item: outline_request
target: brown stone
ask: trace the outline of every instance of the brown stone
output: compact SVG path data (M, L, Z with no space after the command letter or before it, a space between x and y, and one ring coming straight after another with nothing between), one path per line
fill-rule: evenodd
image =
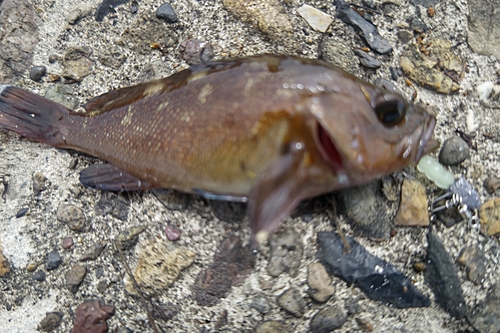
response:
M480 207L479 212L482 233L483 232L489 236L495 235L500 232L500 198L496 198L486 202Z
M415 180L404 179L401 191L401 201L400 206L394 221L395 225L406 226L429 226L428 207L427 198L425 192L425 188L423 184Z

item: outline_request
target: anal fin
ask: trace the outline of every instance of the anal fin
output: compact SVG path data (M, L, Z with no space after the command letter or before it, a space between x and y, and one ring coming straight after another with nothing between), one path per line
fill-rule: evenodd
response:
M283 155L270 166L260 177L250 192L248 203L249 219L253 239L261 232L270 233L276 230L285 216L289 215L303 198L303 191L305 186L307 186L307 176L302 164L304 153L304 148L302 143L293 144L289 152Z
M80 172L80 182L86 187L97 189L112 191L128 191L147 190L153 188L153 186L147 182L142 181L110 164L95 164L88 167Z
M194 188L191 190L195 193L208 200L229 201L233 202L246 203L248 199L246 196L242 196L227 194L222 194L203 190Z

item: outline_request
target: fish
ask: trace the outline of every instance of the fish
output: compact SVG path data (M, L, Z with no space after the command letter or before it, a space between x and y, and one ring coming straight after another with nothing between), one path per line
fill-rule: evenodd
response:
M82 106L85 112L75 112L58 103L14 86L0 85L0 126L28 138L59 148L75 150L101 159L108 163L91 165L80 172L80 181L86 187L114 191L129 191L162 188L197 194L208 199L247 202L249 223L253 238L274 232L300 201L344 188L364 184L409 165L416 165L421 157L437 147L432 135L437 120L419 105L413 104L397 93L366 82L331 64L318 60L293 56L264 54L255 56L209 62L193 66L162 79L110 91L92 99Z

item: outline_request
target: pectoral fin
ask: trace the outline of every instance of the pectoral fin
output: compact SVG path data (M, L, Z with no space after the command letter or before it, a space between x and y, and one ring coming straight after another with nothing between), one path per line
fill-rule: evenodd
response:
M85 187L113 191L130 191L151 189L152 185L146 182L142 181L127 173L122 171L110 164L94 164L80 172L80 181Z
M303 198L303 190L307 180L306 174L302 169L302 162L304 153L303 149L296 149L297 145L292 150L282 156L269 167L261 176L250 192L248 203L250 226L252 230L252 236L255 237L259 232L264 231L268 233L275 231L279 226L283 217L288 216Z

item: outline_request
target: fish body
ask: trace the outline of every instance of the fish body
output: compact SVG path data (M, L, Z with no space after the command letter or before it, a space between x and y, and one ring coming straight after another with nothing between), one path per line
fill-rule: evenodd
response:
M194 66L166 78L108 92L91 100L84 105L85 113L74 112L54 102L15 87L0 86L0 126L36 140L61 148L73 149L106 160L109 164L92 166L80 173L83 185L110 190L164 188L200 194L210 198L248 202L250 224L254 232L275 230L283 217L290 213L300 200L346 187L362 184L410 164L415 164L426 151L436 120L419 107L409 103L401 96L365 82L334 66L321 61L288 56L262 55L252 57L211 62Z

